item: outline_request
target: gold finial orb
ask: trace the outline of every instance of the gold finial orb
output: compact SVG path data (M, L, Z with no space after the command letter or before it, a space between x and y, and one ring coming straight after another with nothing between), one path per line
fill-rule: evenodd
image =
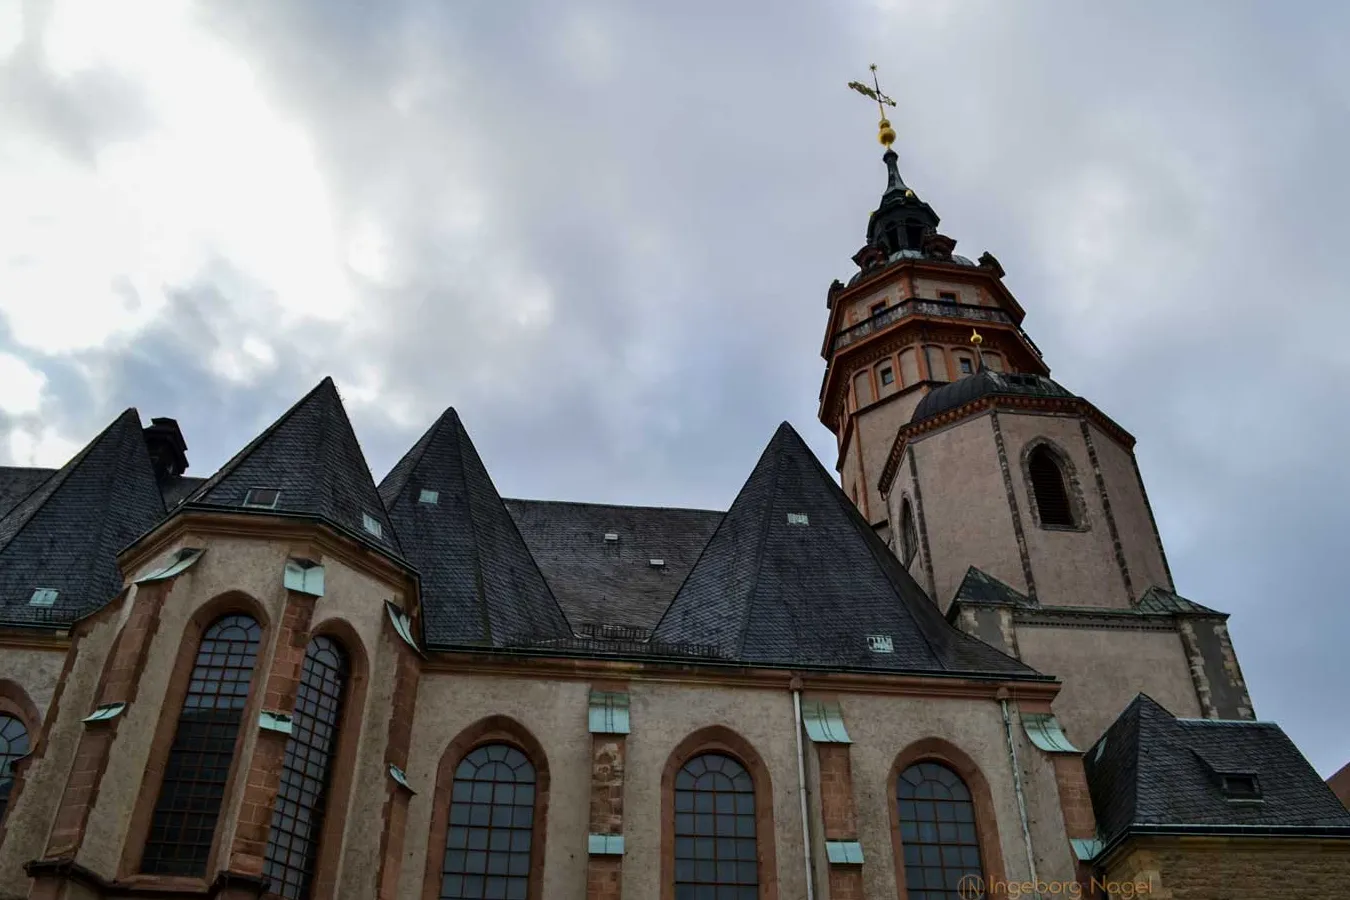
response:
M879 124L879 133L878 138L880 143L888 148L893 144L896 139L896 133L887 119L882 118Z
M969 342L977 346L983 343L983 337L977 332L979 331L973 329L972 334Z

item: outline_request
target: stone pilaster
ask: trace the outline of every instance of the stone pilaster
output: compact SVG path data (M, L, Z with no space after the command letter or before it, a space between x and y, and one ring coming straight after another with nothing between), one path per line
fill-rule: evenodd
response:
M262 875L267 843L282 771L288 735L274 730L260 730L245 780L244 796L234 837L228 856L228 868L231 872L258 877ZM290 716L294 710L307 647L315 597L295 591L288 591L286 604L276 638L271 664L264 689L262 709ZM258 723L245 721L244 726L256 728Z
M851 770L850 745L842 743L817 743L819 775L819 795L824 836L825 841L857 841L857 821ZM861 866L854 864L827 863L829 900L864 900Z
M406 835L407 810L411 792L392 777L387 770L390 765L406 773L410 750L418 686L421 672L421 660L415 651L394 633L393 626L386 620L385 632L397 655L394 677L393 706L389 722L385 756L385 799L382 816L383 830L380 847L380 861L376 887L378 900L394 900L398 893L398 886Z
M626 734L592 734L589 834L623 835L623 795L626 755ZM588 856L586 900L621 900L623 855L593 854Z

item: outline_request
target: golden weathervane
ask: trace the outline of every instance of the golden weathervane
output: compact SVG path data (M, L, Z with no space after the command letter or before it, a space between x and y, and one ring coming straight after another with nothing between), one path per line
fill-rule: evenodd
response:
M879 133L879 142L889 148L896 138L896 134L890 123L886 117L885 106L895 107L896 103L881 91L877 77L877 64L872 64L868 67L872 73L874 85L870 87L858 81L849 82L848 87L877 102L880 114Z

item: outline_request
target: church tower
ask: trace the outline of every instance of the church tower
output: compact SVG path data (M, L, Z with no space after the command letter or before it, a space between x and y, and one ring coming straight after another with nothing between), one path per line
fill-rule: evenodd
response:
M1181 716L1251 719L1251 705L1225 625L1226 615L1177 595L1133 451L1134 438L1093 404L1052 380L1042 354L1022 327L1024 311L1004 282L1004 269L987 251L975 262L953 253L956 241L938 232L938 215L902 180L892 130L883 117L880 135L887 180L879 205L869 218L864 245L853 258L859 269L846 285L836 280L828 292L829 321L822 353L827 363L819 416L837 437L842 488L952 623L1066 684L1054 706L1072 741L1089 746L1141 689ZM880 91L862 90L880 102L890 102Z

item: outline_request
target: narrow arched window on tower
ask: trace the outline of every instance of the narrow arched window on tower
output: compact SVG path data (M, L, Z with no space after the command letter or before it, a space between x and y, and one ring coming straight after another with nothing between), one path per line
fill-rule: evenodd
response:
M906 230L906 238L908 246L913 249L918 250L922 248L923 230L922 224L917 219L908 219L905 226Z
M1041 525L1074 527L1075 523L1063 470L1051 450L1043 445L1035 448L1028 459L1028 471Z
M885 229L888 253L895 253L904 249L904 245L900 239L898 230L895 223L889 223Z
M902 561L907 566L911 563L917 552L918 546L917 535L911 502L906 498L903 502L901 514L901 537Z
M347 655L335 640L323 635L314 637L306 650L292 725L293 730L285 749L279 789L266 851L264 876L271 880L271 890L287 900L309 897L325 815L333 757L336 746L348 671Z

